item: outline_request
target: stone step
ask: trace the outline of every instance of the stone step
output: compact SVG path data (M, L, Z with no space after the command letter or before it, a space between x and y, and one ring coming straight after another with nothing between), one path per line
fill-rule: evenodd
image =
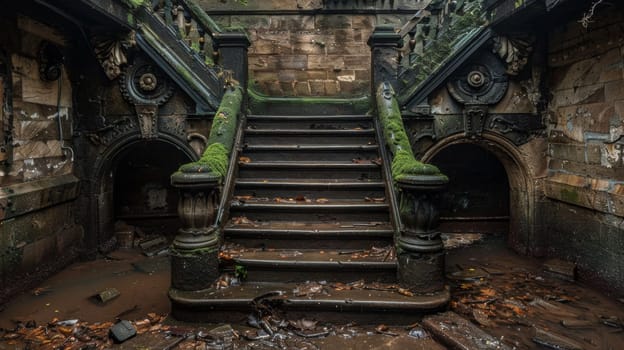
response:
M335 201L350 200L358 204L374 201L385 201L385 192L384 181L371 179L362 180L342 179L284 179L268 178L262 179L240 178L235 181L234 199L243 198L248 202L280 202L302 202L335 204Z
M249 178L268 179L283 178L287 173L289 179L315 178L320 179L341 178L339 179L381 180L382 176L380 167L377 163L365 162L361 163L356 161L342 162L337 161L329 162L318 161L314 162L290 161L239 162L239 166L238 179L244 179Z
M423 314L442 309L447 305L450 295L448 289L434 294L408 296L393 290L389 291L366 289L340 290L328 286L318 293L301 295L302 286L292 283L246 282L239 286L222 289L209 289L198 291L182 291L173 289L168 293L172 303L172 314L177 319L193 322L228 323L245 323L250 314L254 314L263 306L270 305L276 311L283 313L283 317L294 320L302 318L321 320L325 322L352 322L375 325L381 324L406 325L419 321Z
M250 145L275 144L285 144L283 145L294 144L302 145L311 144L376 144L374 129L345 129L343 130L333 129L258 129L248 127L245 131L245 136L244 143Z
M319 162L324 161L340 161L347 162L355 160L365 160L376 161L378 157L378 146L365 144L308 144L304 145L292 144L288 145L272 144L264 144L262 145L246 145L242 148L241 156L249 158L251 162L260 161L315 161Z
M257 223L249 221L245 223L230 221L224 228L224 234L227 241L251 247L271 247L283 249L309 248L320 249L333 249L337 248L348 249L366 249L372 246L385 246L391 244L394 232L389 222L346 222L342 223L310 222L265 222Z
M349 130L359 128L364 129L368 129L372 128L373 121L373 117L366 115L301 115L297 116L289 115L248 115L247 120L247 128L268 129L284 128L287 129L303 129L314 130L318 129Z
M295 282L301 282L309 280L350 282L358 280L364 280L368 282L383 282L392 283L396 281L396 262L393 255L393 249L388 246L386 250L381 248L379 255L370 255L370 249L364 250L343 249L339 250L295 249L243 249L237 252L237 256L233 258L235 264L246 268L248 281Z
M251 220L268 221L327 221L332 222L355 221L365 219L373 221L388 221L389 215L389 207L387 203L380 203L368 202L364 200L332 199L325 203L288 201L247 201L233 200L230 204L230 210L231 216L244 216Z

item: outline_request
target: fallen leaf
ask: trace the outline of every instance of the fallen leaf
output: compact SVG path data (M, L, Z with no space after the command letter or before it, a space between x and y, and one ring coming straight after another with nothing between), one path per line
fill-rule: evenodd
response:
M239 162L242 163L249 163L251 162L251 158L243 156L239 157Z
M314 201L317 203L322 204L329 202L330 201L326 198L318 198Z
M407 289L403 288L398 288L397 292L402 295L411 297L414 296L414 293Z

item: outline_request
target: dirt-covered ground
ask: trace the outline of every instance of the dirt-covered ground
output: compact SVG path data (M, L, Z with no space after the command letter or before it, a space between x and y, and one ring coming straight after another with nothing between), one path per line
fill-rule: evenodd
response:
M275 315L269 324L258 324L251 314L249 320L236 325L196 325L180 323L167 317L170 308L167 293L170 279L168 258L164 256L147 258L137 250L119 249L108 256L91 262L76 263L29 291L0 306L0 349L104 349L113 347L132 349L433 349L444 349L441 339L434 339L422 328L418 316L411 325L391 326L383 325L331 324L315 319L287 320ZM468 319L512 349L624 349L624 303L616 296L609 296L575 282L568 282L545 272L543 261L522 257L505 248L502 238L493 236L467 245L476 236L466 240L455 240L457 247L448 250L447 272L453 293L450 309ZM110 329L119 320L128 320L139 335L121 343L112 341ZM95 296L105 290L109 290L109 295ZM111 296L115 297L105 302L100 301Z

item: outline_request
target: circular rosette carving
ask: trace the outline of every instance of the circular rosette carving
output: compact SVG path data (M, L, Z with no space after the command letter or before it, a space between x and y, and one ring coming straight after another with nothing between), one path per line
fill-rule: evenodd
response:
M464 65L454 74L448 79L447 88L452 97L462 104L494 104L499 102L506 93L508 85L508 78L505 65L499 58L488 52L483 52L475 59L470 61Z
M152 104L161 105L168 101L172 95L174 88L172 83L166 75L155 65L144 60L139 59L125 69L122 73L120 79L120 87L122 94L127 101L134 104Z

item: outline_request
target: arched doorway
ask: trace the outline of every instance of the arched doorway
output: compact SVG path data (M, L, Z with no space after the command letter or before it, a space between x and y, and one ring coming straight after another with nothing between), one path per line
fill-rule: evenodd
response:
M121 222L138 228L147 235L153 234L170 235L176 232L179 225L177 212L178 196L177 190L170 185L170 176L183 164L192 160L178 148L167 143L155 141L143 141L136 144L120 153L113 169L113 213L116 224Z
M457 181L458 185L451 185L450 190L457 192L448 194L455 201L443 209L442 216L447 215L454 209L462 215L466 215L464 228L472 227L476 229L480 227L487 232L507 228L507 241L509 246L520 253L527 254L540 247L534 236L535 220L535 186L523 156L516 146L498 134L484 131L478 138L468 138L461 134L456 134L441 140L428 149L421 160L441 166L442 170L450 171L450 182ZM481 216L483 220L471 220L469 216ZM469 187L474 186L485 193L478 193ZM462 197L464 192L468 192L468 202ZM443 223L448 227L450 219ZM479 183L481 176L483 181Z
M509 184L506 172L503 166L493 153L478 145L469 143L451 145L443 149L429 161L439 167L441 171L449 177L450 182L447 190L443 195L440 208L441 229L445 232L455 232L460 233L469 232L503 234L507 234L509 230Z
M156 233L172 236L177 232L178 223L177 216L177 192L170 185L170 176L180 165L197 159L197 155L191 146L172 136L161 134L158 139L142 139L139 133L132 133L116 140L94 160L93 176L86 181L90 190L86 193L89 206L85 242L88 256L93 256L99 250L108 250L115 231L115 223L120 221L147 233Z

